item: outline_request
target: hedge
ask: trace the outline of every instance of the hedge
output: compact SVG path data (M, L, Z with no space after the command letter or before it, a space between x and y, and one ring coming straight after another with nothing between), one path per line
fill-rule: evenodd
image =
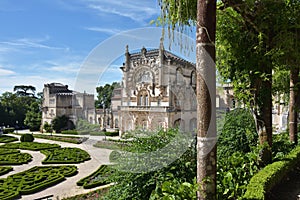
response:
M23 142L33 142L34 140L33 134L22 134L20 138L20 141Z
M65 130L60 132L62 133L60 134L67 134L74 135L78 135L78 132L75 130Z
M266 198L266 194L288 174L296 165L296 164L300 162L300 146L298 146L287 155L283 160L275 162L267 166L256 174L256 175L252 177L247 187L247 190L243 198L243 199L250 200L265 200Z
M26 153L15 153L13 154L6 154L0 155L0 165L18 165L25 164L31 161L32 160L32 156L30 154Z
M40 152L46 155L45 161L44 159L42 162L42 164L62 164L64 163L69 164L73 164L80 163L85 161L90 160L90 155L85 151L81 149L77 148L54 148L56 149L43 150Z
M81 144L82 143L88 139L87 137L83 137L69 136L65 136L51 135L35 134L34 135L35 138L40 138L50 140L66 142L71 143L77 144Z
M11 142L18 141L18 138L12 136L6 135L1 135L0 138L0 143L7 143Z
M110 182L108 179L109 176L113 173L114 173L114 169L107 165L101 165L97 170L90 175L78 181L77 184L79 186L83 186L84 189L89 189L104 185L109 184Z
M6 128L3 130L3 134L13 133L15 129L13 128Z
M14 199L22 194L32 194L54 185L63 181L66 177L75 175L77 172L77 166L60 166L38 167L37 166L25 171L12 175L11 175L4 179L0 179L0 199Z
M10 154L15 153L20 153L20 150L14 149L8 149L0 148L0 155Z
M40 143L36 142L22 142L20 143L13 143L1 145L0 148L15 149L19 149L30 150L37 151L47 149L58 148L61 146L57 144Z
M13 170L13 168L9 166L7 167L0 167L0 176L1 176L8 173L9 172Z

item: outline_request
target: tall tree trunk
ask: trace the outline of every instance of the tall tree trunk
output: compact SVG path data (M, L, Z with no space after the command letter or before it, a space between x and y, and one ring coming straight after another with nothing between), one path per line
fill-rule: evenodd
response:
M197 195L197 199L202 200L212 200L216 199L216 109L216 86L215 63L215 44L216 18L216 0L197 0L197 21L196 44L196 58L197 80L196 94L197 96L197 129L198 127L197 136L197 181L200 185L200 187Z
M289 133L290 141L293 143L297 144L298 140L297 135L297 124L298 126L297 119L297 113L296 102L298 90L297 87L299 71L299 68L295 67L297 68L292 67L290 71L290 90L289 109Z

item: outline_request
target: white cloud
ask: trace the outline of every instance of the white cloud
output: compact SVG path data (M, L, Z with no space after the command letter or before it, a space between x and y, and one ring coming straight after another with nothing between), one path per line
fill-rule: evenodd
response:
M106 33L112 35L122 32L120 31L122 30L110 28L94 27L87 27L84 29L88 30L93 31L104 33Z
M16 73L14 71L1 68L0 69L0 76L8 76L13 75Z
M60 47L52 46L44 44L48 39L49 41L49 36L45 36L47 37L41 39L39 38L21 38L9 41L0 41L0 51L7 51L5 52L16 50L19 48L19 49L30 48L49 49L50 50L64 50L68 51L68 48L66 47Z
M85 1L87 3L87 7L101 12L100 14L106 13L109 14L114 14L119 16L128 18L134 21L141 23L149 23L145 20L147 20L151 17L159 14L159 9L154 5L156 4L152 2L147 0L131 1L133 0L113 0L115 1L107 0L89 0Z

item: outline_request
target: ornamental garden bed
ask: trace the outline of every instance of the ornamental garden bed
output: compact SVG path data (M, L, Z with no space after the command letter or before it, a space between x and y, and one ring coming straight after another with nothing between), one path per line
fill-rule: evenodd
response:
M0 148L15 149L19 149L28 150L37 151L42 150L55 148L59 148L61 146L57 144L40 143L36 142L22 142L20 143L12 143L1 145Z
M46 158L43 162L42 160L42 164L63 164L61 163L71 164L80 163L85 161L90 160L90 155L85 151L81 149L77 148L55 148L53 149L43 150L40 152L46 155Z
M42 190L52 186L65 180L65 176L66 177L74 176L77 172L77 166L51 166L47 167L43 166L44 167L34 167L26 171L11 175L6 178L0 180L0 200L14 199L18 198L22 195L35 193Z
M8 143L16 141L18 141L18 138L12 136L6 135L1 135L0 138L0 143Z
M13 168L9 166L4 166L6 167L2 166L0 168L0 176L1 176L8 173L9 172L13 170Z
M36 134L34 134L35 139L36 138L39 138L44 139L57 141L66 142L77 144L81 144L82 143L88 139L87 137L83 137L67 136L50 135Z
M106 165L101 165L98 170L97 170L90 175L78 181L77 184L79 186L83 186L84 189L88 189L93 188L111 183L108 178L113 174L115 170L110 166Z
M6 154L0 155L0 165L18 165L25 164L31 161L32 160L32 156L30 154L26 153L12 153L10 154Z

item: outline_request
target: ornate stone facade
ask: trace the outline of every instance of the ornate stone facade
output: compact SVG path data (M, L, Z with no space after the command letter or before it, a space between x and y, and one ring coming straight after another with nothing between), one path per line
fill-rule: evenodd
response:
M53 119L57 116L67 115L73 122L75 125L78 118L82 118L87 120L91 123L95 123L95 115L94 98L94 94L81 93L69 90L67 85L65 85L58 83L53 83L49 84L44 84L43 94L42 113L42 127L46 122L50 124Z
M114 114L114 121L117 121L121 134L125 132L139 128L144 129L153 130L159 128L166 128L178 126L183 130L193 132L196 128L196 102L195 93L196 81L195 64L187 61L165 50L162 43L158 49L149 50L142 48L140 52L134 53L129 53L128 46L126 47L125 58L125 62L121 68L123 73L122 84L122 88L118 90L121 95L120 101L112 101L112 111Z

